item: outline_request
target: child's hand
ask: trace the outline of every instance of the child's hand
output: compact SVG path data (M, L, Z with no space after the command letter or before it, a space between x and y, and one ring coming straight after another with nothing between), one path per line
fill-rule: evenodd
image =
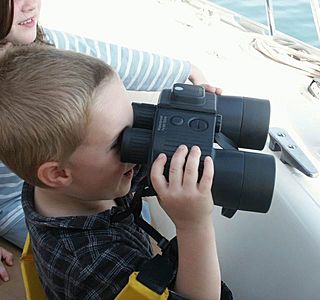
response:
M201 153L199 147L193 146L188 156L188 150L186 146L182 145L177 150L173 156L171 161L169 173L169 183L163 174L166 161L166 156L162 154L154 161L151 171L151 180L154 188L158 195L160 204L175 224L176 228L178 247L178 268L174 290L189 299L220 299L221 279L216 247L214 229L211 215L213 208L213 202L211 190L213 178L213 163L211 157L206 157L204 163L204 168L202 177L198 184L198 169Z
M188 79L195 85L200 85L208 92L215 93L219 95L223 94L222 93L222 89L218 87L215 87L208 83L207 80L201 70L196 66L192 64L190 74Z
M151 180L154 188L158 195L160 204L175 224L177 229L184 230L189 230L197 228L212 222L211 215L213 208L213 202L211 189L213 178L213 163L211 157L206 157L204 163L204 168L202 177L199 183L197 183L198 177L198 169L201 152L198 146L193 146L188 156L186 164L185 163L188 152L186 145L181 145L174 154L171 161L169 175L169 183L163 174L165 164L167 160L165 154L160 154L158 158L154 161L151 171Z
M2 247L0 247L0 283L1 285L1 280L5 282L9 281L9 276L7 271L4 265L5 264L9 266L12 266L13 264L13 254L8 251Z

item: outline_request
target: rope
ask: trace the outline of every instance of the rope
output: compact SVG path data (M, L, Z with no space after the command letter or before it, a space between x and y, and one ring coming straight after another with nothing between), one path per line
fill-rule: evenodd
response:
M261 53L275 61L292 67L297 69L301 71L306 75L310 77L320 77L320 51L314 50L310 47L303 47L302 45L290 40L287 40L283 38L266 36L255 36L251 43L252 47Z

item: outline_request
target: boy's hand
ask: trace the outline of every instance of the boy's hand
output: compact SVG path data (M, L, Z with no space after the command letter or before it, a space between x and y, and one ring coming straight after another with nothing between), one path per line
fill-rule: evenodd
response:
M160 204L175 224L177 230L193 230L199 227L206 226L211 220L211 215L213 208L213 202L211 189L213 178L213 163L211 157L206 157L204 163L204 168L202 177L199 183L197 183L198 177L198 169L201 152L199 146L193 146L188 155L188 151L186 145L181 145L176 151L171 160L169 175L169 183L163 174L165 164L167 160L165 154L160 154L158 158L153 163L151 171L151 180L154 188L157 192ZM186 162L187 154L188 157Z
M212 158L206 157L204 163L204 168L202 177L198 184L198 169L201 153L199 147L193 146L188 155L188 150L186 146L182 145L177 150L173 156L170 164L169 177L168 182L163 174L166 161L166 156L162 154L154 161L151 171L151 180L154 188L158 195L160 204L175 224L176 228L178 247L178 268L174 290L189 299L200 299L207 300L220 299L221 279L216 247L214 229L211 215L213 208L213 202L211 190L214 172Z
M1 280L5 282L9 281L9 276L7 271L4 265L5 264L9 266L12 266L13 264L13 254L2 247L0 247L0 283L1 285Z

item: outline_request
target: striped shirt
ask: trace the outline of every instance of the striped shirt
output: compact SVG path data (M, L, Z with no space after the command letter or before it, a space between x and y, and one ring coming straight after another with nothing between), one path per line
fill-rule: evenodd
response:
M188 78L191 66L189 62L171 58L152 53L131 49L102 41L98 41L59 31L43 29L47 40L52 43L58 48L87 54L98 58L110 65L117 71L127 90L146 91L159 91L165 88L171 88L175 82L185 82Z
M21 203L21 192L23 181L8 169L4 164L0 162L0 236L5 235L13 226L19 222L24 219Z
M119 74L125 86L128 90L159 91L165 88L171 88L175 82L185 82L188 78L191 66L189 62L184 61L142 51L134 50L100 41L85 38L75 35L54 30L44 29L45 37L47 41L53 44L58 48L87 54L101 59L113 67ZM22 180L14 174L5 166L0 161L0 237L8 231L18 222L24 218L20 202L21 196Z

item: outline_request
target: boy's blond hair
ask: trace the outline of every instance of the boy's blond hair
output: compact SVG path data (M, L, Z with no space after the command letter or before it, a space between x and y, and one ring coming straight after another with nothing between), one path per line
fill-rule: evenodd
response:
M7 50L0 60L0 159L15 173L29 183L34 185L43 186L37 176L38 167L43 163L49 161L63 161L72 154L84 139L89 120L94 91L101 83L112 79L115 74L111 67L99 60L82 54L50 48L48 46L31 46L17 47Z

